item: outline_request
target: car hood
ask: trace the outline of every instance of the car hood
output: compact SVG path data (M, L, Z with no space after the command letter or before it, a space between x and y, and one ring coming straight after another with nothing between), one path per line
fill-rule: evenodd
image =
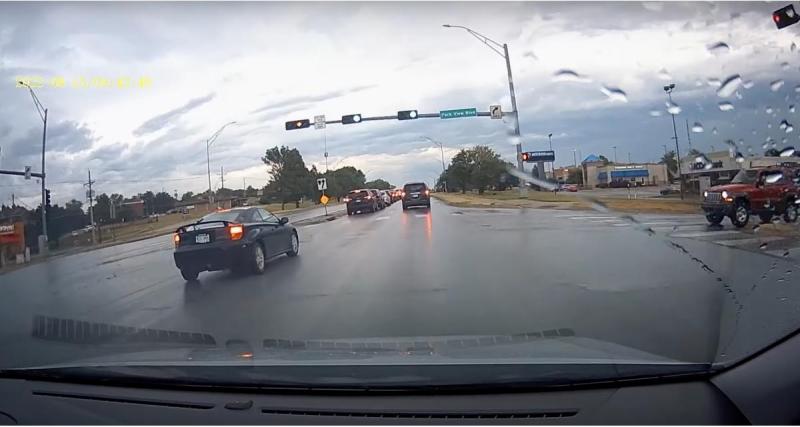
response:
M726 185L720 185L708 188L708 192L719 192L723 191L734 192L743 192L751 190L755 188L753 184L728 184Z

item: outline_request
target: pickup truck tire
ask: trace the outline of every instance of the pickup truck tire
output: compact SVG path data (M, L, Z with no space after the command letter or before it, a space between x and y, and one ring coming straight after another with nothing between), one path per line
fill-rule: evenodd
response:
M784 222L791 223L796 222L800 213L797 204L794 203L794 201L790 201L785 210L783 216Z
M189 268L180 269L181 275L184 279L185 280L191 282L196 281L200 273L196 270L188 269Z
M738 228L741 228L747 225L750 215L745 202L739 201L735 205L734 210L730 218L733 225Z
M715 226L720 225L724 218L724 215L718 214L708 214L707 213L706 218L709 223L710 224Z

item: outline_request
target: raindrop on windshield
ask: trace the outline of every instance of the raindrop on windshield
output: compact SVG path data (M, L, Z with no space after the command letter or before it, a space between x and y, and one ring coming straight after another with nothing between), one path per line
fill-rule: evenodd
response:
M716 93L720 97L726 98L733 94L738 88L741 84L742 80L739 74L735 74L726 78L724 82L722 82Z
M553 81L560 82L588 82L592 81L587 77L582 75L572 70L566 69L562 69L555 72L553 76Z
M787 62L782 62L780 65L783 70L789 70L790 66L791 65Z
M753 148L749 146L748 145L747 149L749 153L752 153L753 152ZM798 200L800 200L799 198Z
M662 114L662 112L658 110L651 110L649 113L650 116L655 117L660 117Z
M672 80L672 78L668 71L666 69L662 68L662 69L658 71L658 78L664 80Z
M784 137L781 139L781 143L784 144L787 142L788 142L788 138Z
M790 253L788 250L783 253L783 257L787 257L791 254Z
M600 90L607 96L609 100L613 101L617 101L626 102L628 101L626 93L622 90L618 88L603 85Z
M761 145L762 149L768 149L769 147L769 142L765 142L762 146Z
M790 125L786 127L785 132L788 133L792 132L793 131L793 127L794 126Z
M738 163L742 163L746 160L745 159L744 155L740 152L737 151L735 154L735 161Z
M743 88L748 89L752 88L754 86L754 82L751 80L747 80L742 83Z
M718 105L719 109L722 111L730 111L734 110L734 107L732 103L726 101L724 102L720 102Z
M770 87L771 91L775 92L779 90L784 84L784 80L780 79L778 80L773 81L770 83Z
M766 114L772 114L773 112L773 108L769 106L765 109Z
M743 97L741 93L737 90L735 93L735 97L740 100L744 98Z
M763 243L758 247L763 250L767 249L768 246L767 243Z
M794 90L796 93L800 93L800 84L799 84L795 86Z
M707 81L708 85L709 85L713 87L720 87L722 83L721 83L720 79L716 78L708 78Z
M795 113L795 106L793 103L791 106L790 104L788 111L791 113Z
M673 115L676 115L681 113L681 107L675 103L668 100L665 104L667 108L667 112Z
M760 225L757 224L753 226L752 229L754 232L758 232L760 228Z
M704 130L703 126L701 123L697 122L695 122L691 128L692 132L697 133L702 133Z
M789 124L788 123L786 120L782 120L779 125L779 128L783 130L784 129L786 129Z
M703 86L703 84L702 80L698 79L695 82L695 86L699 86L697 87Z
M711 54L717 55L727 53L731 50L730 49L729 45L724 42L719 41L721 42L718 42L708 46L707 49Z
M718 131L716 127L712 128L712 134L716 135L717 133L718 135Z
M793 52L795 51L797 47L795 43L796 42L792 42L790 46L790 51Z
M794 155L795 151L795 149L793 147L789 146L780 151L779 156L782 157L790 157Z

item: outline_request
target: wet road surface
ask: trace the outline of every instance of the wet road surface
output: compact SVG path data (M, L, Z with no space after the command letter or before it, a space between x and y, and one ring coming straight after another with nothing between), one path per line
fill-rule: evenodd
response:
M300 257L273 259L262 276L237 276L227 272L201 273L198 283L185 283L173 263L171 237L165 236L55 259L0 276L0 337L3 341L0 366L27 366L79 359L88 345L71 345L67 339L32 337L35 315L132 327L203 333L213 336L217 343L239 339L256 345L266 338L302 340L371 337L404 337L454 335L503 335L566 328L576 335L611 342L685 362L731 361L784 335L800 325L800 293L793 275L796 253L787 240L762 249L758 240L727 227L709 230L701 216L636 215L637 223L606 213L578 211L475 209L452 208L434 199L432 209L402 210L399 203L373 214L340 217L334 221L299 227ZM306 219L311 213L304 212L291 220ZM743 245L718 243L742 239Z

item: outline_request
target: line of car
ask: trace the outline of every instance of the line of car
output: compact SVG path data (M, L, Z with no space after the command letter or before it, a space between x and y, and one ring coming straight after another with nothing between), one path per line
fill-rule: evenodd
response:
M397 188L389 190L365 189L358 189L350 191L343 200L346 204L348 215L354 215L360 213L374 212L384 209L397 201L401 201L403 210L417 206L423 206L430 209L430 190L425 183L406 183L402 189Z

